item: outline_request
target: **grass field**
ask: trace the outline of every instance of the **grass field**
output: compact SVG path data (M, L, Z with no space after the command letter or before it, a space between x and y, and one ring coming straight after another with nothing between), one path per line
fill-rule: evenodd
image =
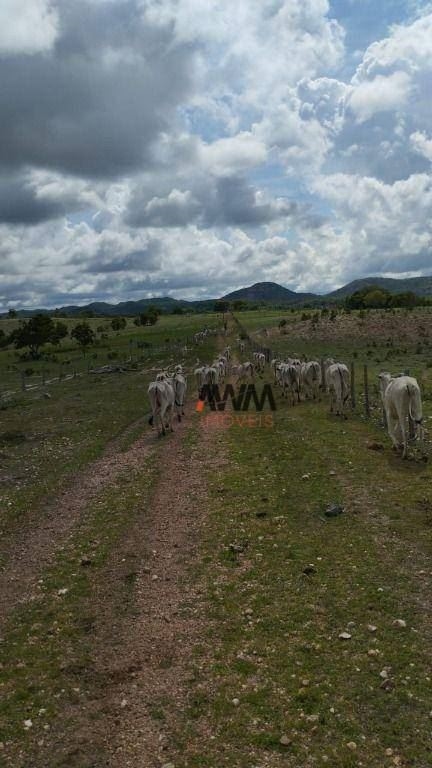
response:
M179 446L178 435L156 442L140 419L147 409L146 386L150 373L131 372L79 378L50 385L48 400L41 389L22 393L0 413L0 466L4 504L1 513L3 572L23 529L37 529L54 499L62 506L70 478L79 479L109 445L118 469L112 482L108 479L88 502L67 539L52 543L53 554L28 597L11 614L2 634L1 760L14 768L88 768L173 765L177 768L263 768L329 766L333 768L428 768L431 764L431 626L430 615L432 497L430 464L417 451L405 462L393 454L381 424L378 398L370 420L363 415L361 370L367 362L373 394L375 375L383 367L395 372L409 368L421 383L427 425L432 416L431 314L421 311L384 316L378 312L363 317L321 318L316 328L299 313L286 313L286 334L278 330L282 312L240 313L254 343L270 347L278 356L294 352L320 358L329 354L358 366L358 408L345 422L329 415L327 398L290 407L276 394L277 409L263 427L256 418L240 426L231 420L213 427L212 414L189 413ZM178 634L181 662L173 649L155 667L161 685L143 711L139 694L147 673L137 663L120 683L119 696L136 703L136 709L112 710L110 686L97 661L109 647L118 667L129 668L129 643L138 657L147 620L141 590L152 556L141 530L151 539L148 521L158 508L158 490L169 455L172 505L190 505L200 522L179 573L182 595L173 615L199 618L199 632ZM180 359L175 349L163 350L164 339L175 336L179 343L211 321L204 317L163 318L161 326L137 331L154 342L145 369ZM206 346L190 348L183 362L192 369L197 357L207 362L226 339L211 337ZM163 690L164 675L175 674L177 666L185 681L178 696ZM122 355L129 347L130 329L109 342ZM117 732L129 735L132 752L117 749ZM326 517L326 507L334 502L344 508L340 516ZM205 499L195 500L192 477L202 486ZM238 330L231 322L229 340L234 347ZM155 733L155 748L139 734ZM179 518L179 541L188 535Z

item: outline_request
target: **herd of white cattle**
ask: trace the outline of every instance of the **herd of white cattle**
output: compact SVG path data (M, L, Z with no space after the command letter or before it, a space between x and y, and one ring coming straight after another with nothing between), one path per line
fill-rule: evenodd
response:
M350 371L346 364L327 358L321 363L314 360L305 362L296 357L274 359L269 363L275 385L280 386L282 396L293 404L304 399L317 399L321 390L328 391L330 395L330 412L346 418L345 412L351 396L351 380ZM409 433L407 426L410 419L416 430L418 438L423 440L421 392L416 378L405 375L393 377L390 373L382 372L379 376L379 386L389 434L395 450L402 450L402 457L407 458ZM180 422L183 414L187 387L186 375L181 365L177 365L172 372L159 373L154 382L150 383L148 390L152 413L149 423L157 427L159 434L165 434L167 429L171 430L174 414ZM211 365L200 365L193 370L198 396L207 388L223 383L227 376L233 377L236 385L254 380L255 375L262 376L268 365L265 353L253 352L252 361L232 362L231 347L227 346ZM194 340L198 344L204 340L208 332L199 332ZM244 341L237 339L239 352L244 351Z

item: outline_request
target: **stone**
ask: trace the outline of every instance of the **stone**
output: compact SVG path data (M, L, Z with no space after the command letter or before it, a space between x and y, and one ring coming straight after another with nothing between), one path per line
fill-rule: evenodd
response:
M292 744L292 740L285 734L283 734L280 739L279 742L282 746L289 746Z

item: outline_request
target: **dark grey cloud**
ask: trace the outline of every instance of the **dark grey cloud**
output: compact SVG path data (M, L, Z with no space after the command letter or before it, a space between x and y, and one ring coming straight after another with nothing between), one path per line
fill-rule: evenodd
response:
M12 169L29 166L59 170L87 177L111 178L124 173L131 173L151 162L151 146L161 130L167 130L175 117L175 108L190 89L191 59L194 49L176 43L170 28L154 27L142 20L137 0L121 3L90 3L83 0L59 2L60 33L54 48L50 53L3 56L0 62L0 113L2 117L0 151L0 165Z
M0 180L0 222L13 225L32 225L64 215L65 211L64 205L56 200L46 199L37 195L36 187L30 185L23 176L11 176L7 175Z
M149 187L135 189L126 216L126 224L135 227L178 227L193 223L204 228L233 226L258 227L284 217L288 217L299 214L298 204L285 200L268 200L260 202L257 196L257 191L243 176L232 175L223 177L197 177L190 180L192 189L184 191L173 190L164 197L149 198Z
M117 272L138 271L152 271L157 270L160 266L160 255L161 248L159 243L155 242L149 248L140 250L133 251L123 255L118 255L110 253L107 249L103 249L93 258L87 262L84 268L84 272L93 274Z

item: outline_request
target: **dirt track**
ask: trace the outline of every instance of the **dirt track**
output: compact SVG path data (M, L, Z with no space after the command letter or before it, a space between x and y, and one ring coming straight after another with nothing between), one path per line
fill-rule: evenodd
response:
M70 663L72 684L90 688L82 700L62 713L29 762L16 744L5 757L14 768L46 768L55 756L55 765L74 767L101 766L157 768L176 757L175 735L179 717L187 706L186 682L189 676L192 651L202 631L199 588L189 577L206 514L206 489L204 467L211 455L213 467L224 461L221 443L202 421L193 423L192 403L182 424L175 424L175 433L161 440L148 430L125 451L119 451L118 440L109 445L103 456L95 462L52 502L44 518L31 534L8 540L11 555L0 577L2 592L2 618L5 623L14 604L28 601L38 594L38 579L67 541L97 495L130 470L139 472L155 450L159 455L160 475L153 490L150 504L111 554L105 568L93 577L91 605L83 606L83 613L95 616L91 637L91 663L87 668L75 670ZM129 621L122 621L118 615L123 585L132 567L134 576L133 608ZM154 714L161 702L169 717L162 724ZM185 435L195 430L192 448L185 445ZM223 426L213 428L219 433Z

